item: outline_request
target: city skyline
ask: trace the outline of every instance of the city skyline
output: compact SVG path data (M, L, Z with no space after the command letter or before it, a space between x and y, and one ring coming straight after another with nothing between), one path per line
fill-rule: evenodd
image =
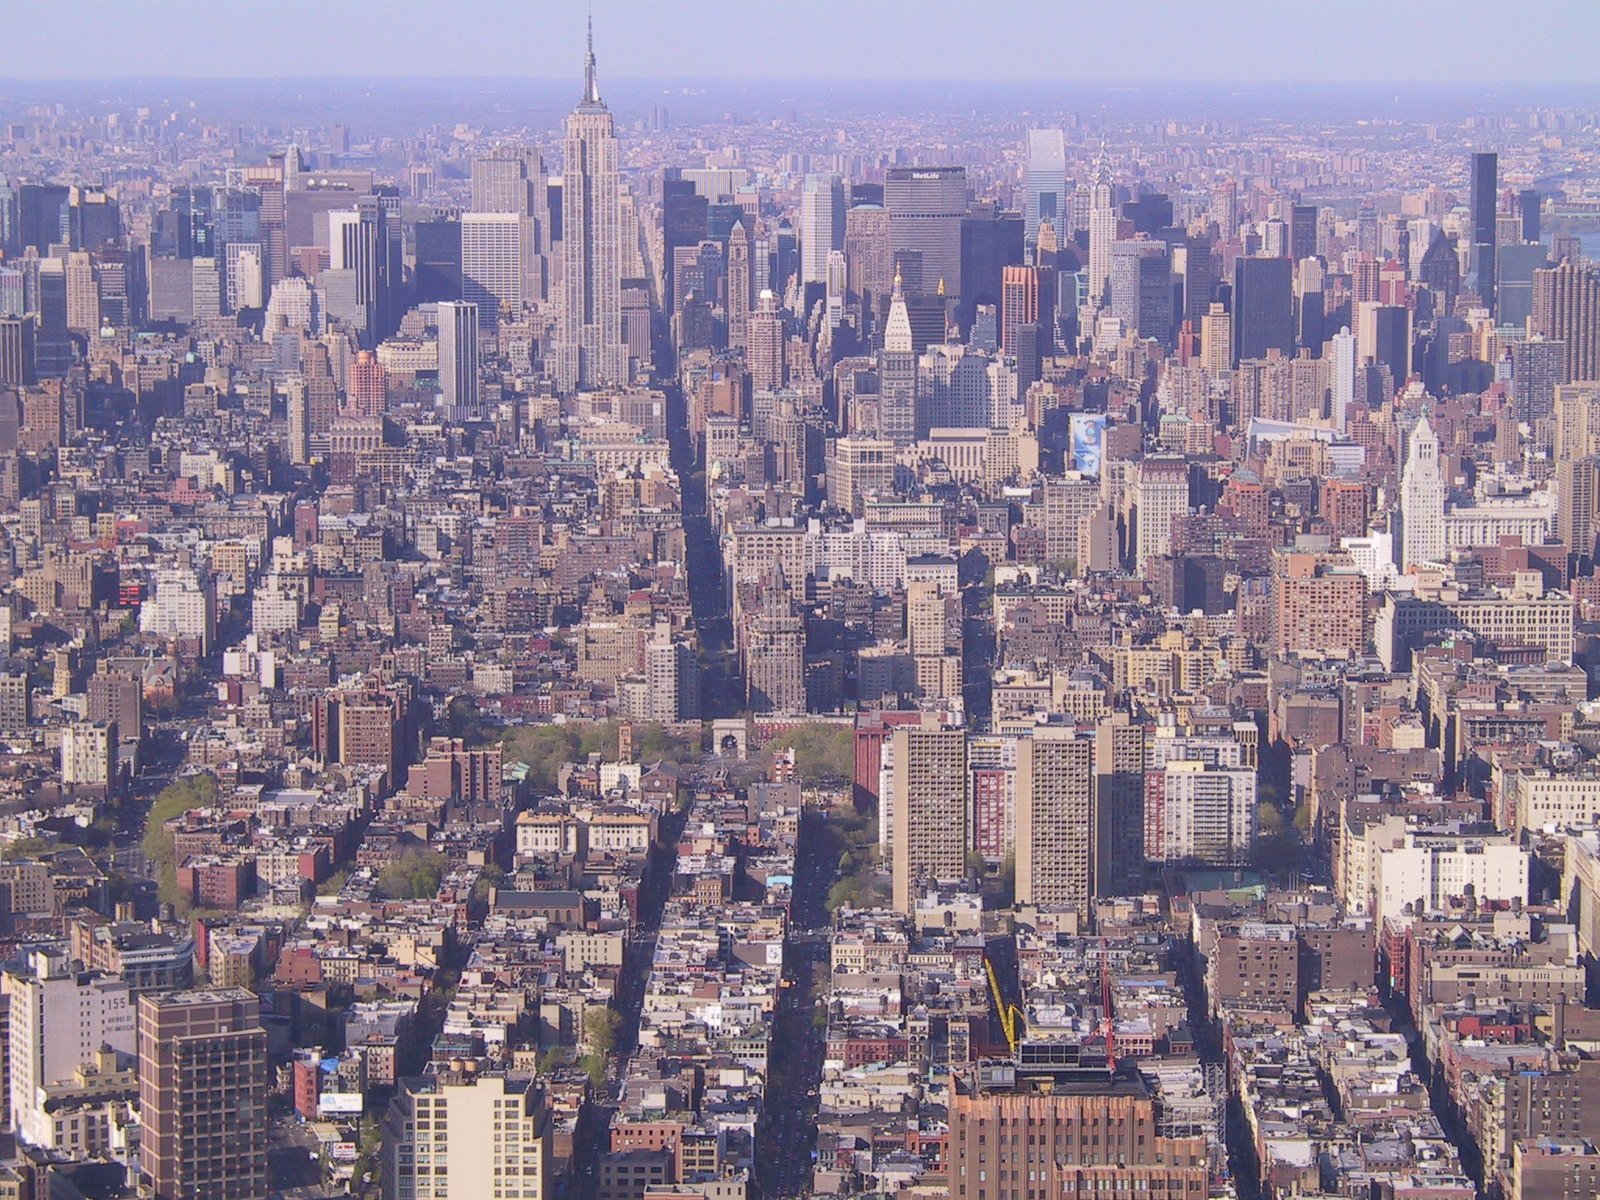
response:
M1511 22L1488 0L1389 6L1363 0L1334 9L1297 11L1292 22L1272 0L1249 0L1185 23L1186 9L1162 0L1138 0L1119 9L1117 22L1083 22L1063 30L1060 38L1025 36L1062 20L1059 11L1039 0L1022 0L1008 9L1016 36L976 40L952 35L972 12L954 0L855 9L839 0L821 0L809 7L804 30L758 18L728 0L698 4L690 22L681 10L629 0L602 0L594 14L614 80L655 79L898 81L1095 80L1108 82L1589 83L1600 37L1591 6L1571 0L1540 5L1541 21ZM157 0L136 6L103 8L80 3L16 7L6 16L13 52L2 73L13 80L352 78L568 78L566 48L582 38L585 10L578 5L525 7L497 0L479 6L473 22L453 21L451 7L433 0L411 7L411 22L377 21L378 7L366 1L330 10L306 0L290 0L240 23L218 9L181 0ZM73 55L55 54L62 25L76 8L93 18L77 24ZM1351 34L1371 28L1384 30L1376 45L1361 44ZM176 27L189 33L182 40L155 36ZM307 21L330 36L305 39ZM504 36L527 22L526 36ZM1471 36L1489 26L1494 37Z
M1253 0L1213 13L1143 0L1101 10L816 1L777 20L726 4L418 7L284 3L260 15L151 3L4 24L3 69L385 70L379 77L0 81L0 1200L871 1200L1595 1199L1600 1196L1600 871L1600 87L1502 81L1593 56L1575 4L1503 12L1476 1L1304 13ZM1406 85L1312 83L1321 69L1405 73ZM508 60L541 78L427 76Z

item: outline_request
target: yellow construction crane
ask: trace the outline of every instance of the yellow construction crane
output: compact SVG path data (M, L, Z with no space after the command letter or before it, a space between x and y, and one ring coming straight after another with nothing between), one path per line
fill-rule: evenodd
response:
M1023 1014L1019 1007L1004 1000L992 961L985 955L984 960L994 1004L1011 1053L1014 1057L1018 1050Z

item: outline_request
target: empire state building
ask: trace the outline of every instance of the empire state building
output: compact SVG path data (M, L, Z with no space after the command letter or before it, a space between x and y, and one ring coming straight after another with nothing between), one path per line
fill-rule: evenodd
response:
M612 115L600 97L590 23L583 98L569 116L564 147L563 190L563 303L556 356L556 384L562 393L629 382L628 352L622 338L620 216L618 149Z

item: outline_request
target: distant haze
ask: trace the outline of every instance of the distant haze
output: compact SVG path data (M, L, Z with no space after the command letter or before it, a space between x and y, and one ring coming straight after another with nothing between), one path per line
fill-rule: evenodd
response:
M1344 0L1330 5L1285 0L1227 0L1213 4L1132 0L1068 3L1057 0L813 0L782 6L751 5L745 0L596 0L594 21L601 78L1027 80L1384 82L1593 83L1600 54L1600 7L1592 0L1537 0L1527 5L1482 0ZM1 76L20 79L486 76L550 79L579 76L585 8L575 0L406 0L276 0L269 4L144 0L134 2L13 0L0 5Z

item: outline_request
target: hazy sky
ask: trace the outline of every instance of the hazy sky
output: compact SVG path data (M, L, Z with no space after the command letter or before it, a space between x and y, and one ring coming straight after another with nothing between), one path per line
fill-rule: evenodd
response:
M1556 82L1596 82L1600 73L1600 2L1589 0L1075 0L802 0L781 4L733 0L595 0L596 46L602 76L667 78L1036 79ZM584 6L579 0L19 0L0 0L0 78L255 77L295 75L572 77L580 70Z

